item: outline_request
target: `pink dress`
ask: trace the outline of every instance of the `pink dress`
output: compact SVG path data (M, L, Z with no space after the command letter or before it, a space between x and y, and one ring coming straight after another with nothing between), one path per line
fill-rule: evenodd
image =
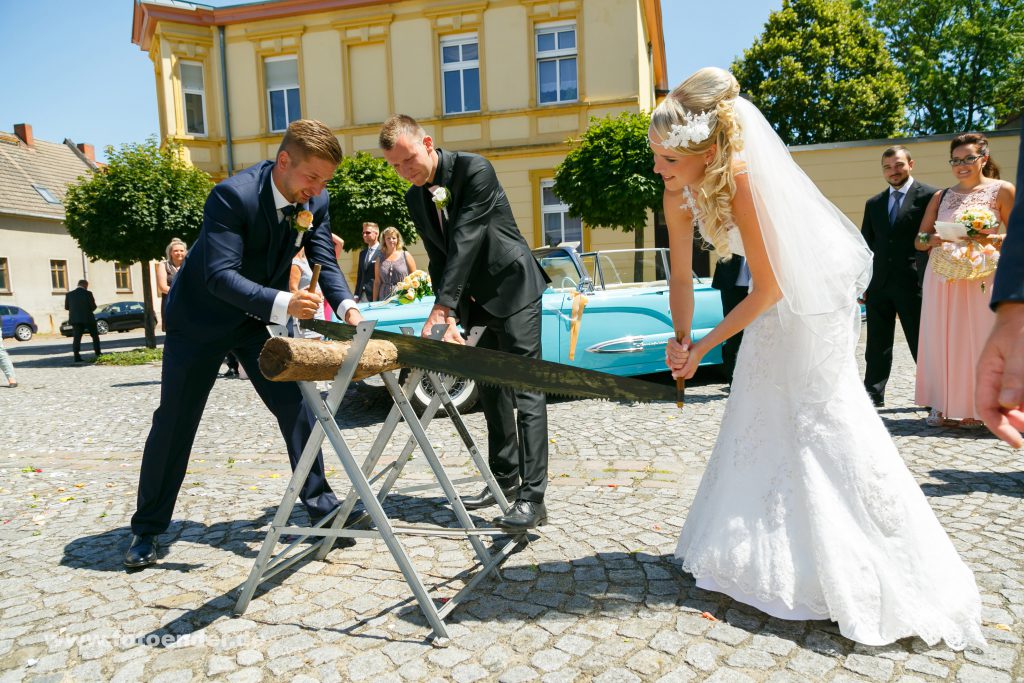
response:
M944 280L933 271L934 253L932 249L924 279L916 380L916 404L941 411L947 419L980 419L974 403L977 361L995 320L995 315L989 307L993 276L980 280ZM968 193L961 193L949 188L939 206L937 221L953 221L956 213L965 208L975 206L989 208L998 214L996 203L1000 183L993 182L981 185Z

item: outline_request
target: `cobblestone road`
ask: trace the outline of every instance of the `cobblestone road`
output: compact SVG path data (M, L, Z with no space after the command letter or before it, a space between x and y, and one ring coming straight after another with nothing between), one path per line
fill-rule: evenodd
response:
M913 365L904 346L897 346L896 368L883 418L948 533L974 571L982 592L987 649L959 654L911 638L886 648L861 647L841 637L831 622L783 622L696 587L672 557L675 541L710 451L726 396L714 372L703 373L689 389L687 407L621 405L591 400L551 403L550 526L505 564L502 581L487 579L450 618L450 645L433 647L424 620L382 542L366 540L271 579L243 617L231 617L236 591L247 575L288 479L287 459L273 421L246 381L221 380L211 396L160 565L130 575L121 569L142 447L158 397L159 368L72 366L67 342L42 340L10 346L22 387L0 394L0 681L185 681L212 678L224 680L525 681L925 681L998 682L1024 680L1021 638L1024 633L1024 479L1017 454L984 433L928 428L912 403ZM444 597L456 593L472 560L467 542L412 537L404 542L429 587ZM350 392L338 421L357 454L367 448L389 406L382 387L364 386ZM436 420L428 430L452 477L469 475L469 459L448 420ZM387 509L404 520L452 524L452 514L428 493ZM410 481L429 478L421 457L406 469ZM466 416L471 430L483 443L483 418L476 412ZM104 338L109 343L132 344L128 336Z

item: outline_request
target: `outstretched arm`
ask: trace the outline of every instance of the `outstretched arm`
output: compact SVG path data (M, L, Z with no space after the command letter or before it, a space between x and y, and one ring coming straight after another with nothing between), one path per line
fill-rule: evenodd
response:
M733 201L733 218L740 232L748 265L751 272L752 289L749 294L717 325L701 340L692 345L689 357L680 374L687 379L692 377L705 354L716 346L744 329L762 313L776 304L783 296L771 266L749 184L749 174L736 175L736 191Z
M693 216L689 209L683 207L684 198L682 192L672 192L665 190L663 197L663 210L668 230L670 266L669 295L669 303L674 329L681 340L669 339L666 348L666 364L675 376L682 370L689 355L694 304L692 259L693 251Z

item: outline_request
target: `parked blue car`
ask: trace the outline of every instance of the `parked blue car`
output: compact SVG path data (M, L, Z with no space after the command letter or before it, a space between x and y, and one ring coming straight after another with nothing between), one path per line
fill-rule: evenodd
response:
M533 253L552 281L542 297L542 353L545 360L627 376L664 372L664 346L673 335L668 292L669 261L667 249L616 250L580 253L570 246L536 248ZM377 329L399 333L401 327L412 327L418 334L433 303L433 296L408 305L371 303L359 305L364 318L378 320ZM692 336L696 342L722 319L721 296L706 280L694 278L695 307ZM573 294L578 291L587 297L587 303L581 320L574 360L569 359L570 334ZM460 410L468 410L476 400L476 391L472 381L462 380L452 390L453 401ZM722 363L720 346L703 357L702 365L716 365ZM429 391L422 386L417 389L413 402L422 408L430 399Z
M37 326L32 316L20 307L11 305L0 305L0 318L2 318L2 338L14 338L20 341L29 341L38 330Z

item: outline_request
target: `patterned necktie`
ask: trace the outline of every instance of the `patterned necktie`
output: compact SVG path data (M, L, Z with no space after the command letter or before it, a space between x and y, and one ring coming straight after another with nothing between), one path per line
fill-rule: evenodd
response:
M282 220L282 224L284 224L292 218L298 212L298 207L294 204L287 204L279 209L281 212L283 217Z
M892 193L892 206L889 212L889 223L891 227L896 221L904 195L902 192L897 191Z

